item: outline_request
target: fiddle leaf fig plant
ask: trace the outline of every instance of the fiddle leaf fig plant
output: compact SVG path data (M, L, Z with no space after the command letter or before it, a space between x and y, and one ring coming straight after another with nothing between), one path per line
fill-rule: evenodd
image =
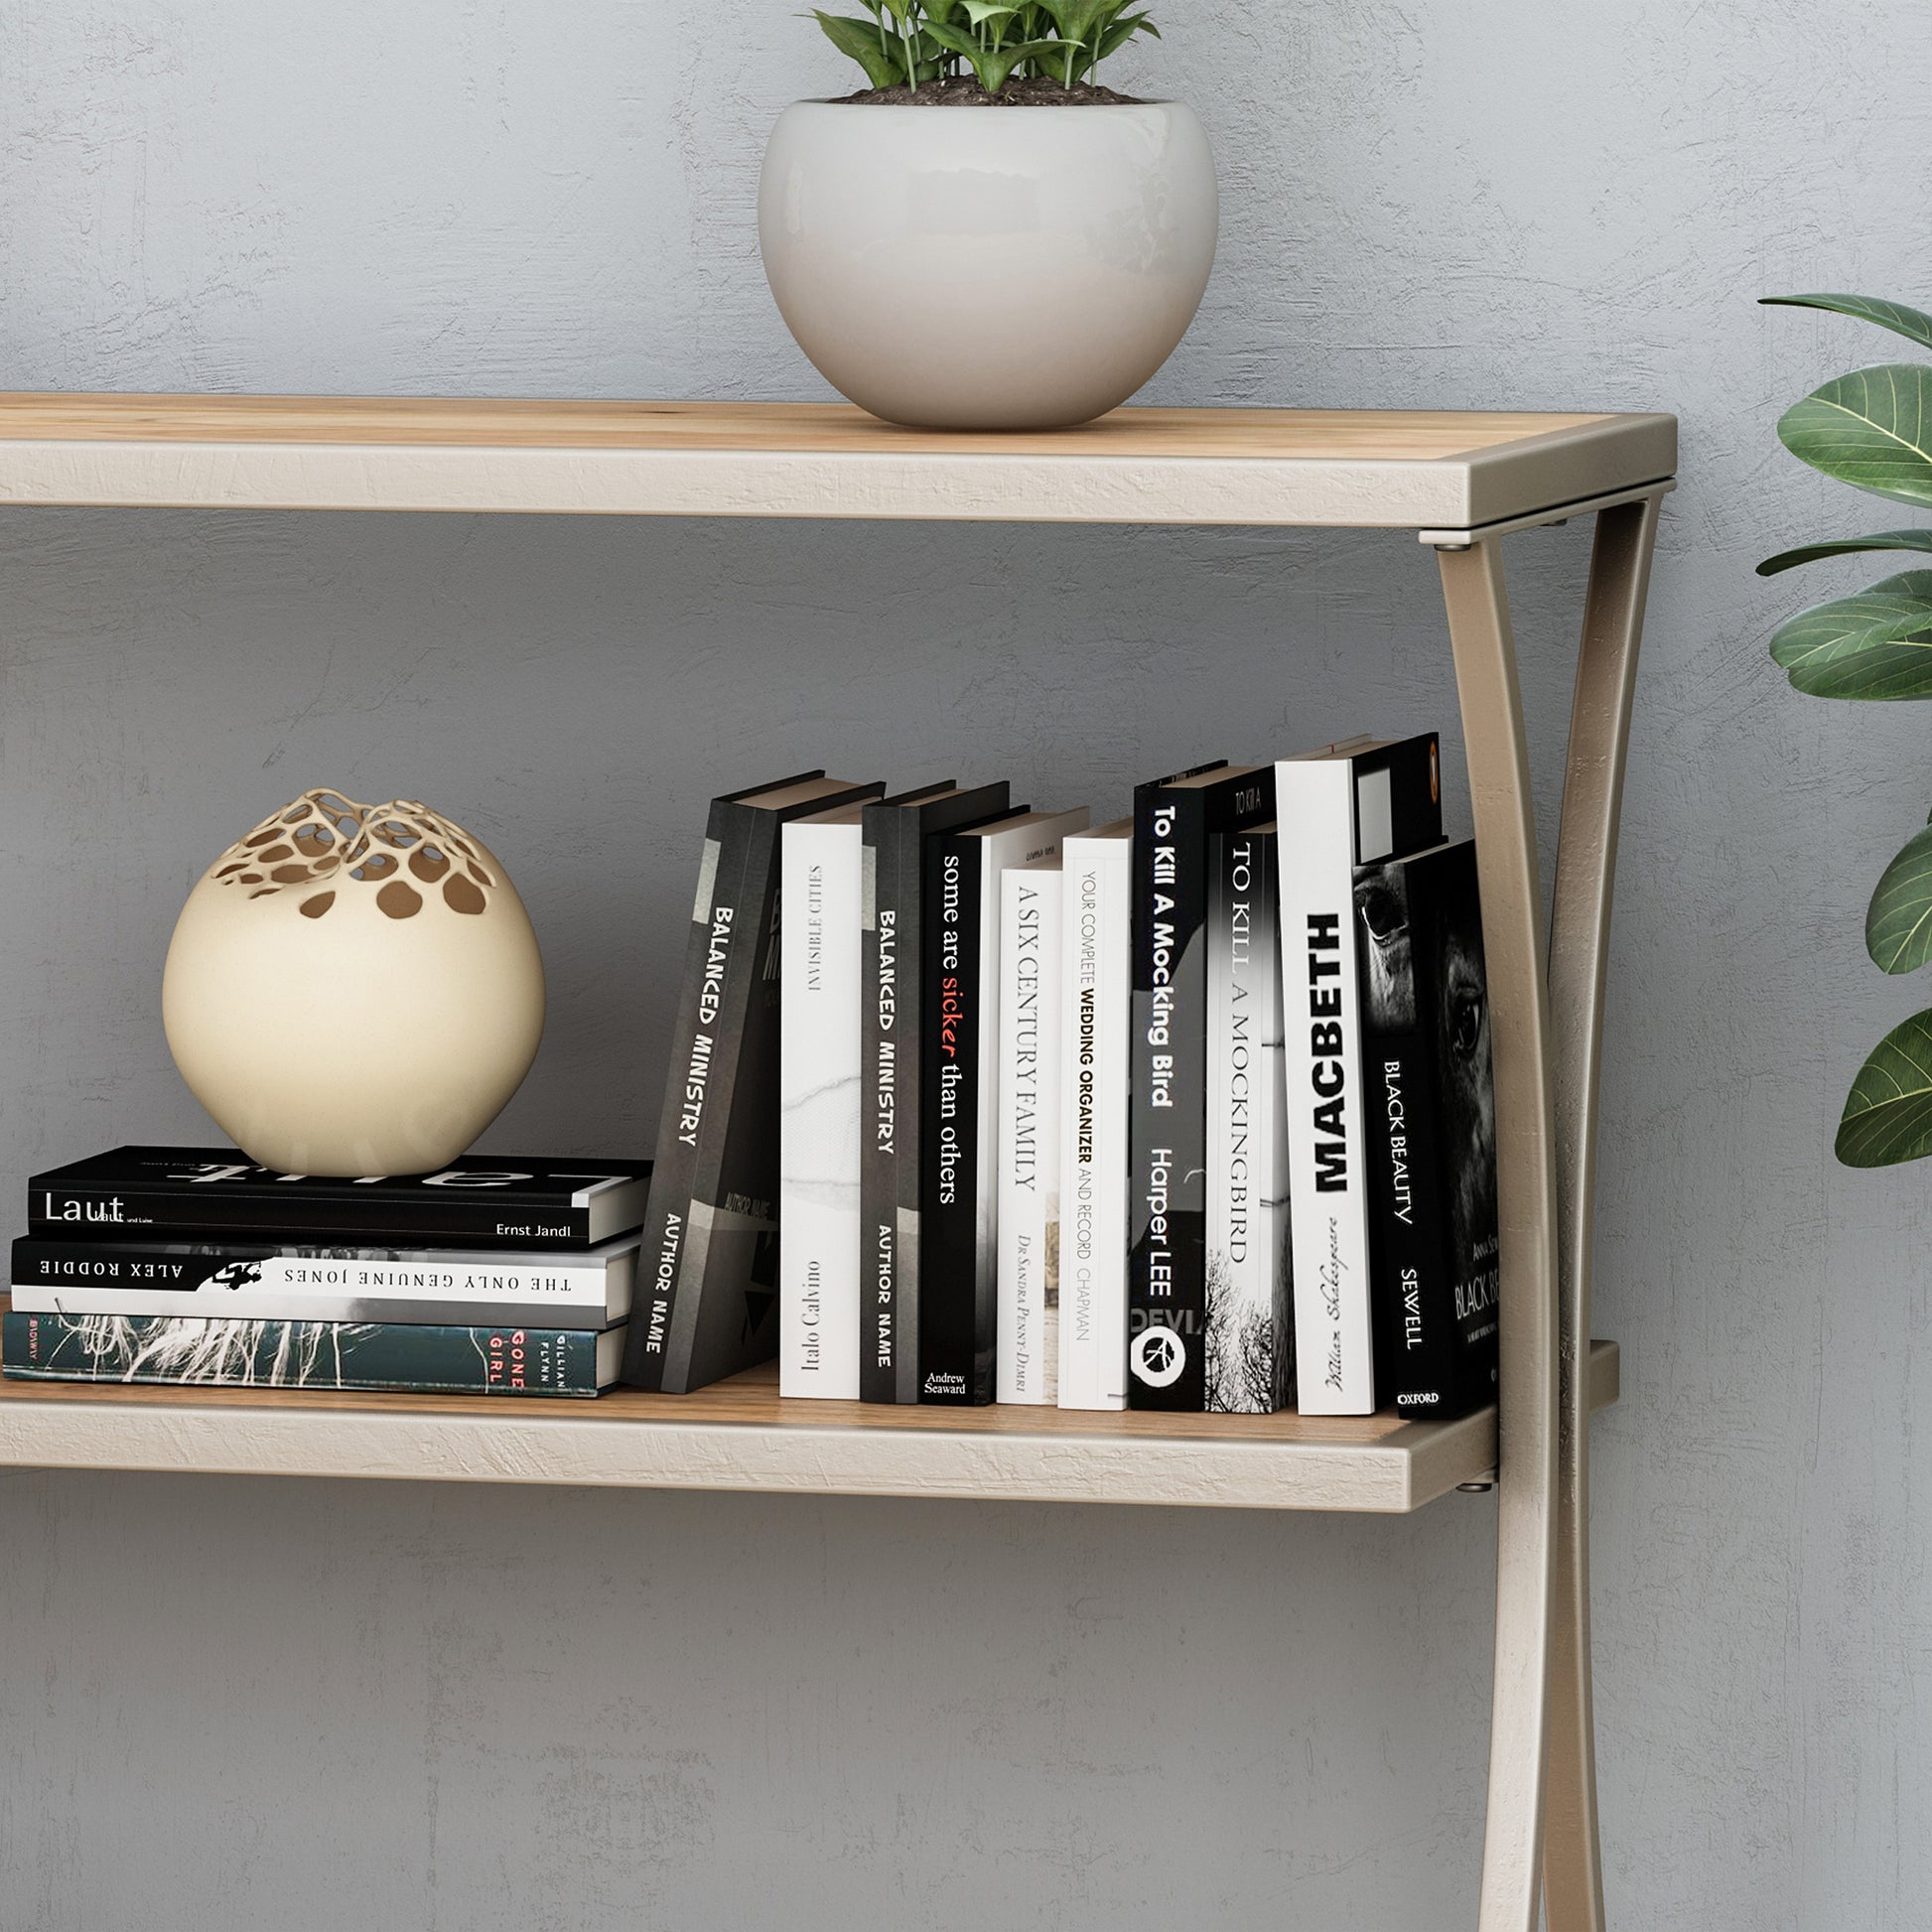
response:
M1895 501L1932 509L1932 364L1894 361L1838 376L1792 406L1779 421L1778 436L1792 454L1830 478ZM1932 698L1932 568L1912 568L1885 577L1863 592L1819 604L1789 619L1772 634L1771 653L1796 688L1812 695L1868 702ZM1838 1159L1854 1168L1891 1165L1932 1155L1932 1008L1902 1021L1871 1049L1853 1084L1835 1141ZM1887 865L1868 906L1864 936L1869 957L1889 975L1914 971L1932 961L1932 819ZM1932 315L1887 300L1823 292L1766 299L1768 304L1814 308L1864 320L1932 349ZM1913 527L1814 542L1780 552L1756 567L1766 577L1818 560L1867 552L1932 552L1932 529Z
M1095 68L1140 33L1161 38L1146 10L1133 11L1129 0L862 0L870 19L813 11L828 39L864 69L870 88L880 94L900 88L908 102L956 98L1012 99L1009 88L1016 79L1032 84L1024 91L1051 90L1058 99L1094 87Z

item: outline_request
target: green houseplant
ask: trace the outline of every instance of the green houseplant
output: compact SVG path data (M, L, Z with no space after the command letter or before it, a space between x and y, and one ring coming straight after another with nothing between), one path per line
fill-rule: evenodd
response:
M1797 402L1780 419L1777 434L1791 453L1827 476L1883 497L1932 510L1932 364L1894 361L1841 375ZM1858 701L1932 699L1932 568L1913 568L1887 576L1862 592L1811 607L1782 623L1772 638L1771 653L1796 688L1812 695ZM1884 1166L1932 1155L1932 1008L1902 1021L1872 1048L1854 1081L1835 1142L1839 1160L1856 1168ZM1908 973L1932 960L1932 820L1899 850L1878 881L1865 919L1865 943L1871 959L1888 974ZM1932 350L1932 316L1890 301L1844 294L1809 294L1764 299L1770 304L1815 308L1865 320ZM1863 552L1932 552L1932 528L1914 527L1815 542L1778 553L1756 567L1766 577L1815 560Z
M1134 0L852 0L865 14L815 14L831 44L857 64L870 85L842 98L797 100L780 114L768 143L758 199L760 254L778 311L808 359L847 398L886 420L929 430L1010 431L1078 426L1120 405L1155 375L1189 328L1206 288L1219 228L1212 149L1199 119L1184 102L1134 98L1098 83L1101 66L1155 26Z
M1132 11L1128 0L1026 0L1026 4L1001 4L999 0L864 0L870 19L814 12L828 39L863 69L872 89L903 89L906 99L952 97L964 104L1023 104L1041 99L1074 100L1080 88L1093 89L1096 66L1142 32L1160 38L1147 10Z

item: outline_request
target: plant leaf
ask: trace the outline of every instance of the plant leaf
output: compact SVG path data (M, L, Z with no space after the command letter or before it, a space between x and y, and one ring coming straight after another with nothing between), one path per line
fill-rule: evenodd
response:
M1138 32L1146 32L1159 40L1159 32L1146 12L1119 16L1101 33L1094 57L1096 62L1108 58Z
M1779 553L1755 566L1757 575L1768 577L1814 560L1863 552L1890 550L1932 551L1932 529L1914 528L1880 532L1865 536L1826 540Z
M1932 697L1932 570L1916 570L1890 577L1855 596L1821 604L1790 619L1773 633L1770 652L1797 689L1817 696L1863 700L1893 700Z
M978 50L978 43L967 30L929 19L924 23L923 32L928 38L939 46L961 54Z
M1932 508L1932 367L1920 364L1887 364L1850 373L1829 382L1788 409L1778 423L1779 438L1793 454L1825 475L1879 495Z
M1869 904L1864 927L1867 950L1874 963L1890 975L1914 971L1932 957L1932 824L1928 824L1899 851L1883 873Z
M835 16L815 10L815 15L828 39L842 52L861 65L874 88L904 84L904 69L897 54L897 42L888 43L893 52L882 46L879 26L874 22Z
M1126 0L1039 0L1039 4L1055 23L1062 41L1085 47L1096 35L1120 11Z
M1053 51L1055 43L1034 42L983 49L971 35L957 28L928 22L925 31L933 41L966 59L987 93L997 94L1006 83L1014 68L1025 60Z
M1932 347L1932 316L1913 308L1882 299L1848 294L1814 293L1759 299L1763 306L1799 306L1836 313L1876 324L1924 346Z
M1916 1014L1892 1030L1869 1053L1850 1090L1836 1139L1836 1156L1845 1165L1862 1168L1883 1167L1919 1158L1932 1150L1932 1010Z
M1016 14L1020 10L1018 4L996 4L994 0L959 0L975 27L983 26L988 20Z

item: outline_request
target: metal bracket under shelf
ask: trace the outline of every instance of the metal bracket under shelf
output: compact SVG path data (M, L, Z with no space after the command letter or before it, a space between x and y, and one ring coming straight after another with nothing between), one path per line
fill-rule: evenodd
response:
M1576 517L1629 503L1663 497L1677 487L1676 478L1666 478L1625 489L1553 506L1517 517L1461 529L1425 528L1418 531L1419 542L1442 551L1465 551L1480 541L1533 528L1559 526Z

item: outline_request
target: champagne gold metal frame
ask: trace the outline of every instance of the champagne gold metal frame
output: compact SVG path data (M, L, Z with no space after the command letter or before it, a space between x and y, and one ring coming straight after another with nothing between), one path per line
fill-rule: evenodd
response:
M1661 414L1125 409L1081 429L1001 437L900 431L837 405L0 394L0 504L1040 521L1407 529L1438 550L1474 798L1497 1083L1502 1344L1499 1406L1456 1423L860 1411L859 1405L783 1404L757 1374L684 1399L622 1394L587 1406L243 1392L0 1386L0 1465L125 1468L1340 1510L1411 1510L1460 1485L1499 1488L1495 1669L1479 1932L1604 1932L1592 1734L1587 1544L1589 1413L1616 1395L1617 1351L1588 1339L1597 1094L1616 841L1637 655L1661 498L1674 485L1676 422ZM1570 733L1552 918L1546 932L1522 703L1499 543L1506 534L1587 515L1597 518Z

